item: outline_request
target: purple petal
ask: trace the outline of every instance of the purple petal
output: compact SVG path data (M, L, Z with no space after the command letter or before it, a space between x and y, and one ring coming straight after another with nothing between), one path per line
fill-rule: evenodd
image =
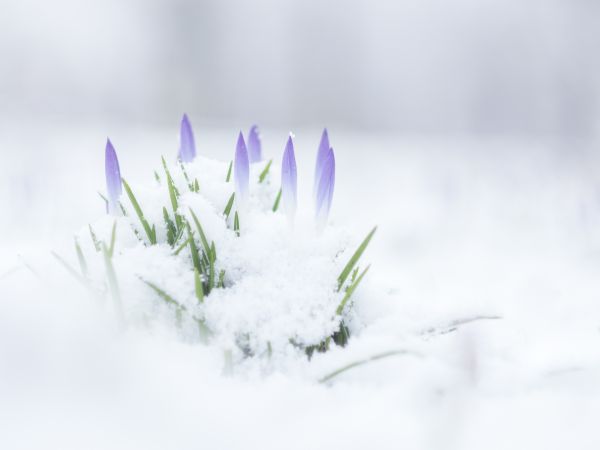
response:
M318 186L322 169L328 155L330 147L327 129L325 128L323 131L320 143L318 150L316 161L314 183L313 189L313 193L316 197L316 193Z
M297 198L297 170L292 136L290 135L287 142L283 156L282 163L281 177L282 199L282 207L290 217L294 216L296 210Z
M195 142L192 127L187 114L184 114L181 122L180 133L180 138L179 159L183 162L187 163L193 161L196 155Z
M122 193L122 184L118 159L114 148L110 140L107 139L105 154L105 170L107 190L108 206L108 213L115 214L118 210L119 199Z
M249 160L250 163L259 162L262 160L262 152L260 136L258 128L255 124L250 129L248 135L248 145L247 143Z
M332 201L335 182L335 159L333 150L331 147L328 151L322 167L316 193L316 214L317 220L320 226L323 226L327 220Z
M242 134L240 131L237 143L235 156L234 169L234 175L236 198L242 203L245 201L248 195L249 185L249 162L247 148Z

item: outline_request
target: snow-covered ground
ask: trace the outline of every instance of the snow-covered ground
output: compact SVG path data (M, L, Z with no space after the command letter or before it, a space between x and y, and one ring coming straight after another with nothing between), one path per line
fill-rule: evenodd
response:
M260 357L228 367L221 348L184 340L169 326L122 331L108 312L98 307L49 254L52 249L74 261L72 238L82 227L103 217L103 203L95 192L104 190L104 132L109 132L120 157L122 175L135 184L149 181L163 154L174 157L178 147L175 130L77 128L67 133L61 128L14 129L6 125L0 134L0 202L3 213L0 227L0 448L163 449L167 448L364 449L599 448L600 375L600 159L590 146L521 139L414 139L356 134L329 129L336 155L337 173L331 223L355 236L357 243L375 223L380 227L364 258L373 265L356 296L356 312L364 325L347 346L307 359L290 357L269 365ZM228 161L234 153L237 129L214 131L196 127L198 153ZM300 189L309 192L320 130L295 130ZM263 130L265 153L279 163L288 130ZM355 367L322 384L319 380L345 365L393 350L407 352Z

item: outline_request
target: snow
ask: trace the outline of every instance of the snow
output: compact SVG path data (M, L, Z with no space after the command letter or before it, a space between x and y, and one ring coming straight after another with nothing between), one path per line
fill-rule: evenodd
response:
M95 192L103 187L103 137L94 129L78 133L44 132L46 153L41 153L35 141L11 141L5 132L0 148L20 148L1 169L0 200L9 208L0 233L0 447L13 449L52 448L261 448L265 449L348 448L469 449L490 448L597 449L600 443L596 422L600 411L600 326L598 296L600 289L600 181L598 156L586 147L549 141L404 139L329 132L336 151L336 185L330 227L320 236L311 229L310 200L318 130L299 130L296 134L300 210L293 229L282 215L268 214L266 201L276 191L278 162L287 133L263 129L266 158L275 157L271 184L252 191L247 213L241 217L241 236L237 239L218 217L231 191L223 179L234 148L236 133L196 130L199 160L190 175L214 173L215 181L201 184L205 197L186 195L181 202L197 210L207 231L217 242L218 260L231 276L231 287L206 300L207 320L223 333L210 345L199 344L190 328L176 329L170 313L134 275L148 276L185 301L194 301L187 257L173 258L168 246L142 247L123 218L119 219L115 265L126 300L126 315L140 318L124 331L114 320L110 300L92 299L48 253L54 250L75 264L72 237L77 234L86 254L93 254L86 223L92 223L98 233L108 233L112 224ZM373 266L356 294L349 346L308 358L276 337L296 326L312 340L327 323L289 321L306 315L313 305L304 302L281 322L265 320L264 311L290 312L279 302L282 283L290 283L289 305L298 303L302 291L318 292L336 277L348 254L329 259L339 248L354 248L375 223L380 228L363 258ZM164 190L152 184L152 170L160 166L160 154L175 155L177 145L174 133L148 130L144 133L118 131L114 143L121 161L121 170L144 205L169 202ZM239 330L253 330L259 355L245 359L229 344ZM348 364L395 349L409 352L352 368L323 384L317 381ZM103 273L102 259L88 258L91 273ZM279 342L271 358L259 352L271 340ZM148 218L161 224L160 212L148 207ZM307 285L301 282L308 274L317 277ZM267 276L274 284L260 285Z

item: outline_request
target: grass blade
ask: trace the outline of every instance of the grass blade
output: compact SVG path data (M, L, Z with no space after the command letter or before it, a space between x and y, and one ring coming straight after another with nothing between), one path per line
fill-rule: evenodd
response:
M54 258L78 281L87 288L91 288L89 283L88 280L81 275L68 263L59 255L53 251L51 253Z
M339 292L356 264L367 247L371 239L375 233L378 227L374 227L360 245L346 265L338 278L338 286L337 291Z
M228 219L230 213L233 205L235 196L235 192L233 193L232 193L227 203L223 213L226 219Z
M101 247L99 242L91 226L92 225L88 225L90 233L91 238L95 248L97 252L101 251Z
M259 183L262 183L265 179L268 174L272 163L272 160L273 159L269 160L262 172L260 173L259 178Z
M371 357L351 363L336 370L318 380L319 383L325 383L329 381L333 378L353 368L358 367L371 362L393 356L400 355L407 355L420 356L419 354L406 350L394 350L371 356Z
M109 255L112 258L114 251L115 244L116 240L116 230L117 222L115 219L111 232L111 236L110 245L108 249Z
M276 212L279 206L280 201L282 193L282 189L280 189L276 197L272 210L274 212Z
M193 238L192 232L188 223L187 226L188 237L187 241L189 245L193 264L195 269L199 271L202 271L200 259L197 247Z
M188 237L173 253L173 255L178 255L189 243L190 239L192 239L192 237Z
M236 210L234 218L234 230L237 236L239 237L240 235L240 226L238 213Z
M197 230L199 234L200 238L204 251L207 256L210 255L210 247L208 243L208 241L200 223L197 217L191 208L189 210L191 214Z
M88 271L87 264L81 248L77 239L75 239L75 246L79 264L83 277L87 279Z
M156 236L154 227L151 228L145 218L142 210L136 198L126 180L122 178L123 185L125 189L127 195L137 215L148 238L151 245L156 244Z
M337 309L336 312L339 315L341 315L343 311L345 306L352 295L362 280L364 276L368 271L370 267L370 265L365 268L365 269L351 285L347 289L344 296Z
M230 162L227 173L225 181L228 182L230 181L232 170L233 165L233 161L230 161Z
M112 261L105 243L102 243L102 249L104 257L105 267L108 282L110 291L114 302L115 307L115 311L119 319L123 321L124 317L121 300L120 291L116 275Z
M225 270L220 270L217 284L217 288L224 288L224 284Z
M204 291L204 284L201 277L199 272L195 269L194 273L195 293L199 303L203 303L205 294Z
M177 213L178 207L178 203L179 193L175 185L171 175L169 171L164 157L161 157L162 162L165 173L166 174L168 190L177 229L177 230L181 230L183 226L183 220L181 216ZM187 174L186 177L187 180Z

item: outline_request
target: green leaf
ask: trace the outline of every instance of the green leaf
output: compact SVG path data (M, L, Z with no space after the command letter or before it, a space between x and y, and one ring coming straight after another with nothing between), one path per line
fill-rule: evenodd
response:
M170 218L166 207L163 207L163 217L166 225L167 235L167 241L170 246L173 247L176 241L177 231L175 225Z
M153 172L154 174L155 179L159 185L161 182L159 174L155 171Z
M280 201L282 193L282 189L280 189L277 195L273 206L272 209L273 212L276 212L279 206Z
M239 237L240 235L240 226L238 213L236 210L234 217L234 230L237 236Z
M230 161L230 163L228 167L227 175L226 176L226 180L224 181L228 182L230 181L233 164L233 161Z
M97 252L101 251L101 247L99 242L91 226L92 225L88 225L90 233L91 238L95 248Z
M77 272L70 264L66 262L63 258L53 251L51 253L53 256L74 278L87 288L91 288L88 280Z
M350 285L346 291L344 296L337 309L336 310L337 315L341 315L348 301L362 280L364 276L368 271L370 267L370 265L365 268L365 269L354 282Z
M192 237L188 237L173 253L173 255L177 255L188 245L190 240L194 238Z
M193 186L193 192L194 192L198 193L200 189L199 187L199 183L197 178L195 178Z
M192 232L190 227L189 224L186 224L188 235L188 237L187 241L189 244L192 261L194 266L197 270L202 271L200 260L197 247L193 238Z
M115 311L118 317L122 320L123 318L122 302L121 301L120 291L113 264L112 263L112 259L109 253L105 243L103 241L102 245L102 249L104 257L105 266L109 287L114 303L115 307Z
M200 238L204 251L207 256L210 255L210 247L208 243L208 241L200 223L197 217L191 208L189 210L191 214L197 230L199 234Z
M184 166L183 162L180 159L179 161L179 165L183 174L190 191L194 192L194 185L191 183L187 173Z
M224 284L225 270L220 270L218 280L217 287L220 288L224 288Z
M268 173L272 163L272 160L269 160L262 172L260 173L259 178L259 183L262 183L265 179Z
M111 232L111 236L110 245L108 249L109 255L112 258L114 251L115 244L116 240L116 230L117 222L115 219Z
M213 241L211 245L211 247L209 255L209 278L208 282L209 292L214 288L215 284L215 266L214 264L216 260L216 251L215 246Z
M197 269L195 267L194 271L194 275L195 293L199 303L203 303L204 301L204 291L202 281L199 273Z
M226 205L225 209L223 213L226 219L228 219L230 213L233 205L235 196L235 192L233 193L232 193Z
M75 246L79 264L81 271L82 274L84 278L87 278L88 273L87 264L81 248L77 239L75 239Z
M180 303L162 289L155 284L142 278L143 277L137 277L149 287L163 300L168 304L174 306L178 309L182 310L186 310L185 306Z
M177 213L178 207L178 203L179 193L175 185L171 175L169 171L164 157L161 157L162 162L165 173L167 178L167 182L168 190L173 212L175 219L177 230L181 230L183 226L183 220L181 216Z
M360 245L346 265L338 278L338 286L337 291L340 291L344 283L350 274L352 270L364 252L377 229L377 227L374 227Z
M122 178L123 185L125 189L127 195L137 215L148 238L151 245L156 244L156 236L154 227L151 228L149 224L144 217L143 212L138 202L126 180Z

